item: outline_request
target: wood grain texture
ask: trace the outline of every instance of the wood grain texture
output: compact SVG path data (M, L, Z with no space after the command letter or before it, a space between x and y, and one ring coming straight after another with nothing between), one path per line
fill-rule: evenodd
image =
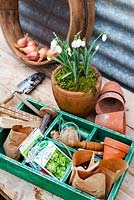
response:
M38 71L42 71L46 73L50 77L46 77L41 84L37 86L36 90L32 91L32 93L28 95L22 94L26 97L29 96L36 100L47 104L53 107L57 107L57 106L52 93L51 84L50 78L51 72L54 66L52 67L31 68L20 62L19 60L15 59L13 54L7 44L4 37L2 32L0 30L0 78L1 82L5 87L10 89L14 88L17 84L28 76ZM32 200L60 200L62 199L25 181L2 170L0 170L0 188L10 199L23 200L27 199ZM134 156L129 168L121 187L117 196L116 200L133 200L134 194ZM128 135L134 138L134 94L124 88L123 90L125 94L126 103L127 123L127 135ZM19 101L16 97L7 104L14 106L18 106ZM103 83L109 80L103 79Z
M23 31L20 24L19 17L18 0L7 0L5 4L4 0L0 0L0 22L2 30L5 36L6 40L16 56L17 57L23 62L31 66L35 66L37 67L44 66L51 63L51 61L45 60L41 62L32 61L24 59L23 60L24 54L15 47L15 42L16 44L17 40L23 37ZM94 24L95 14L94 1L92 0L88 0L86 6L84 0L78 0L76 1L72 0L68 0L70 15L70 19L68 31L66 35L67 38L68 36L69 42L73 40L74 35L81 31L81 35L82 37L86 37L87 41L88 41L91 36L93 30ZM52 33L53 31L53 25L52 23L50 28L48 29L52 29ZM64 1L60 1L62 2L60 3L64 5ZM46 25L47 28L47 24L43 24L44 27ZM59 13L55 13L56 16ZM48 5L50 6L52 2ZM49 21L47 19L46 23ZM49 46L47 47L50 47L50 43ZM32 10L32 5L31 8ZM38 13L38 8L37 11Z

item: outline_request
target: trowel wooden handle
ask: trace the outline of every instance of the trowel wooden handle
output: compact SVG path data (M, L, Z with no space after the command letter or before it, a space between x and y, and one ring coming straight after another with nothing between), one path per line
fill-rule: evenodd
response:
M45 113L42 119L42 121L39 128L40 128L40 130L42 133L43 135L46 129L47 129L49 124L50 124L51 121L52 123L52 116L51 115L46 113L46 115Z
M13 100L14 94L10 93L9 95L5 97L1 102L0 100L0 104L4 104L8 103L12 98Z
M28 107L33 111L39 116L40 116L40 113L38 109L25 99L21 96L23 95L19 95L16 91L15 96L19 99Z
M78 147L89 150L98 151L103 151L104 145L100 143L96 142L85 141L79 142L81 141L75 141L71 140L73 141L69 141L69 146L74 147Z

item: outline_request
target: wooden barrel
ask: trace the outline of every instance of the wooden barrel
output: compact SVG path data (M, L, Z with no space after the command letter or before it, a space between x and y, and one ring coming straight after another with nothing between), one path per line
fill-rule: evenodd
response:
M73 37L77 32L81 31L81 37L86 37L87 41L90 39L93 30L95 14L94 4L94 0L46 0L40 1L34 0L25 0L21 1L15 0L0 0L0 21L2 30L9 45L17 57L20 58L22 62L29 65L36 66L40 66L45 65L51 62L47 60L40 62L31 61L23 59L24 54L14 47L14 45L18 39L22 38L25 32L30 32L29 36L44 44L50 47L50 42L53 36L53 32L56 32L56 34L64 39L68 37L71 42ZM27 16L30 12L30 8L33 13L34 19L34 24L30 23L30 16L24 18L26 23L29 23L27 26L32 31L23 30L23 22L24 24L23 15L24 17L26 12ZM21 3L29 4L29 10L26 10L26 6L25 9L21 11L20 6ZM43 13L44 17L45 20L43 25L40 13ZM69 14L68 19L69 20L65 20L65 15L67 18L67 14ZM41 34L46 33L45 37ZM34 17L34 12L36 14ZM48 16L45 18L46 14ZM59 33L57 32L59 29ZM62 17L61 14L59 14L62 13ZM21 14L22 11L22 16ZM43 37L43 41L42 38Z

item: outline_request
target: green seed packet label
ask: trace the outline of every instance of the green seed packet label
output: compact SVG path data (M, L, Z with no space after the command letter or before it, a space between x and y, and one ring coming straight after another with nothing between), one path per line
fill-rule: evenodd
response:
M39 128L35 128L37 129L34 129L31 133L21 144L18 149L19 149L20 153L24 156L25 159L28 159L28 154L29 152L32 148L34 146L39 142L40 142L41 138L43 138L43 134L41 132Z
M38 147L40 146L40 148L38 148L38 152L35 158L34 157L34 162L36 163L49 173L52 177L57 178L59 180L61 180L66 173L67 169L70 167L71 163L71 159L63 152L51 141L45 141L45 140L41 142Z

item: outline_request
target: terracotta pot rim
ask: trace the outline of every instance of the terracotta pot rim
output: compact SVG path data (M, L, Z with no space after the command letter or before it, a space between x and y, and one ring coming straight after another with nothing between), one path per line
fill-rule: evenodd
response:
M107 137L105 137L104 144L105 145L109 146L113 148L115 148L123 152L128 153L129 149L130 151L130 146L129 146L126 144L111 138Z
M122 95L121 97L118 93L110 92L106 92L108 93L104 93L101 95L100 96L98 99L96 106L96 113L99 114L103 114L108 112L106 111L105 113L104 110L103 111L100 105L100 102L104 100L105 99L111 98L112 99L116 99L122 104L123 108L124 109L120 111L125 111L125 103L122 97ZM119 112L117 111L119 110L115 111L113 112Z
M79 95L79 97L83 96L87 96L88 99L88 95L91 93L91 89L88 93L81 92L71 91L64 89L63 89L56 83L55 76L56 72L62 68L62 67L60 64L52 73L51 79L53 83L55 86L56 88L57 86L58 90L63 91L61 92L65 95L63 96L68 96L68 94L73 94L75 99L76 96L76 99ZM97 83L96 82L96 87L97 89L100 84L101 81L102 83L102 77L100 73L95 66L94 66L90 64L91 67L97 72L98 76Z
M113 92L118 93L123 99L125 103L125 101L124 94L121 88L120 84L114 81L109 81L105 83L100 93L100 95L101 95L108 92Z
M110 91L106 91L102 93L100 93L99 97L100 99L102 95L112 93L112 94L116 94L122 97L122 98L125 104L125 102L126 102L124 97L125 96L121 95L122 94L118 92L113 90L108 90Z

